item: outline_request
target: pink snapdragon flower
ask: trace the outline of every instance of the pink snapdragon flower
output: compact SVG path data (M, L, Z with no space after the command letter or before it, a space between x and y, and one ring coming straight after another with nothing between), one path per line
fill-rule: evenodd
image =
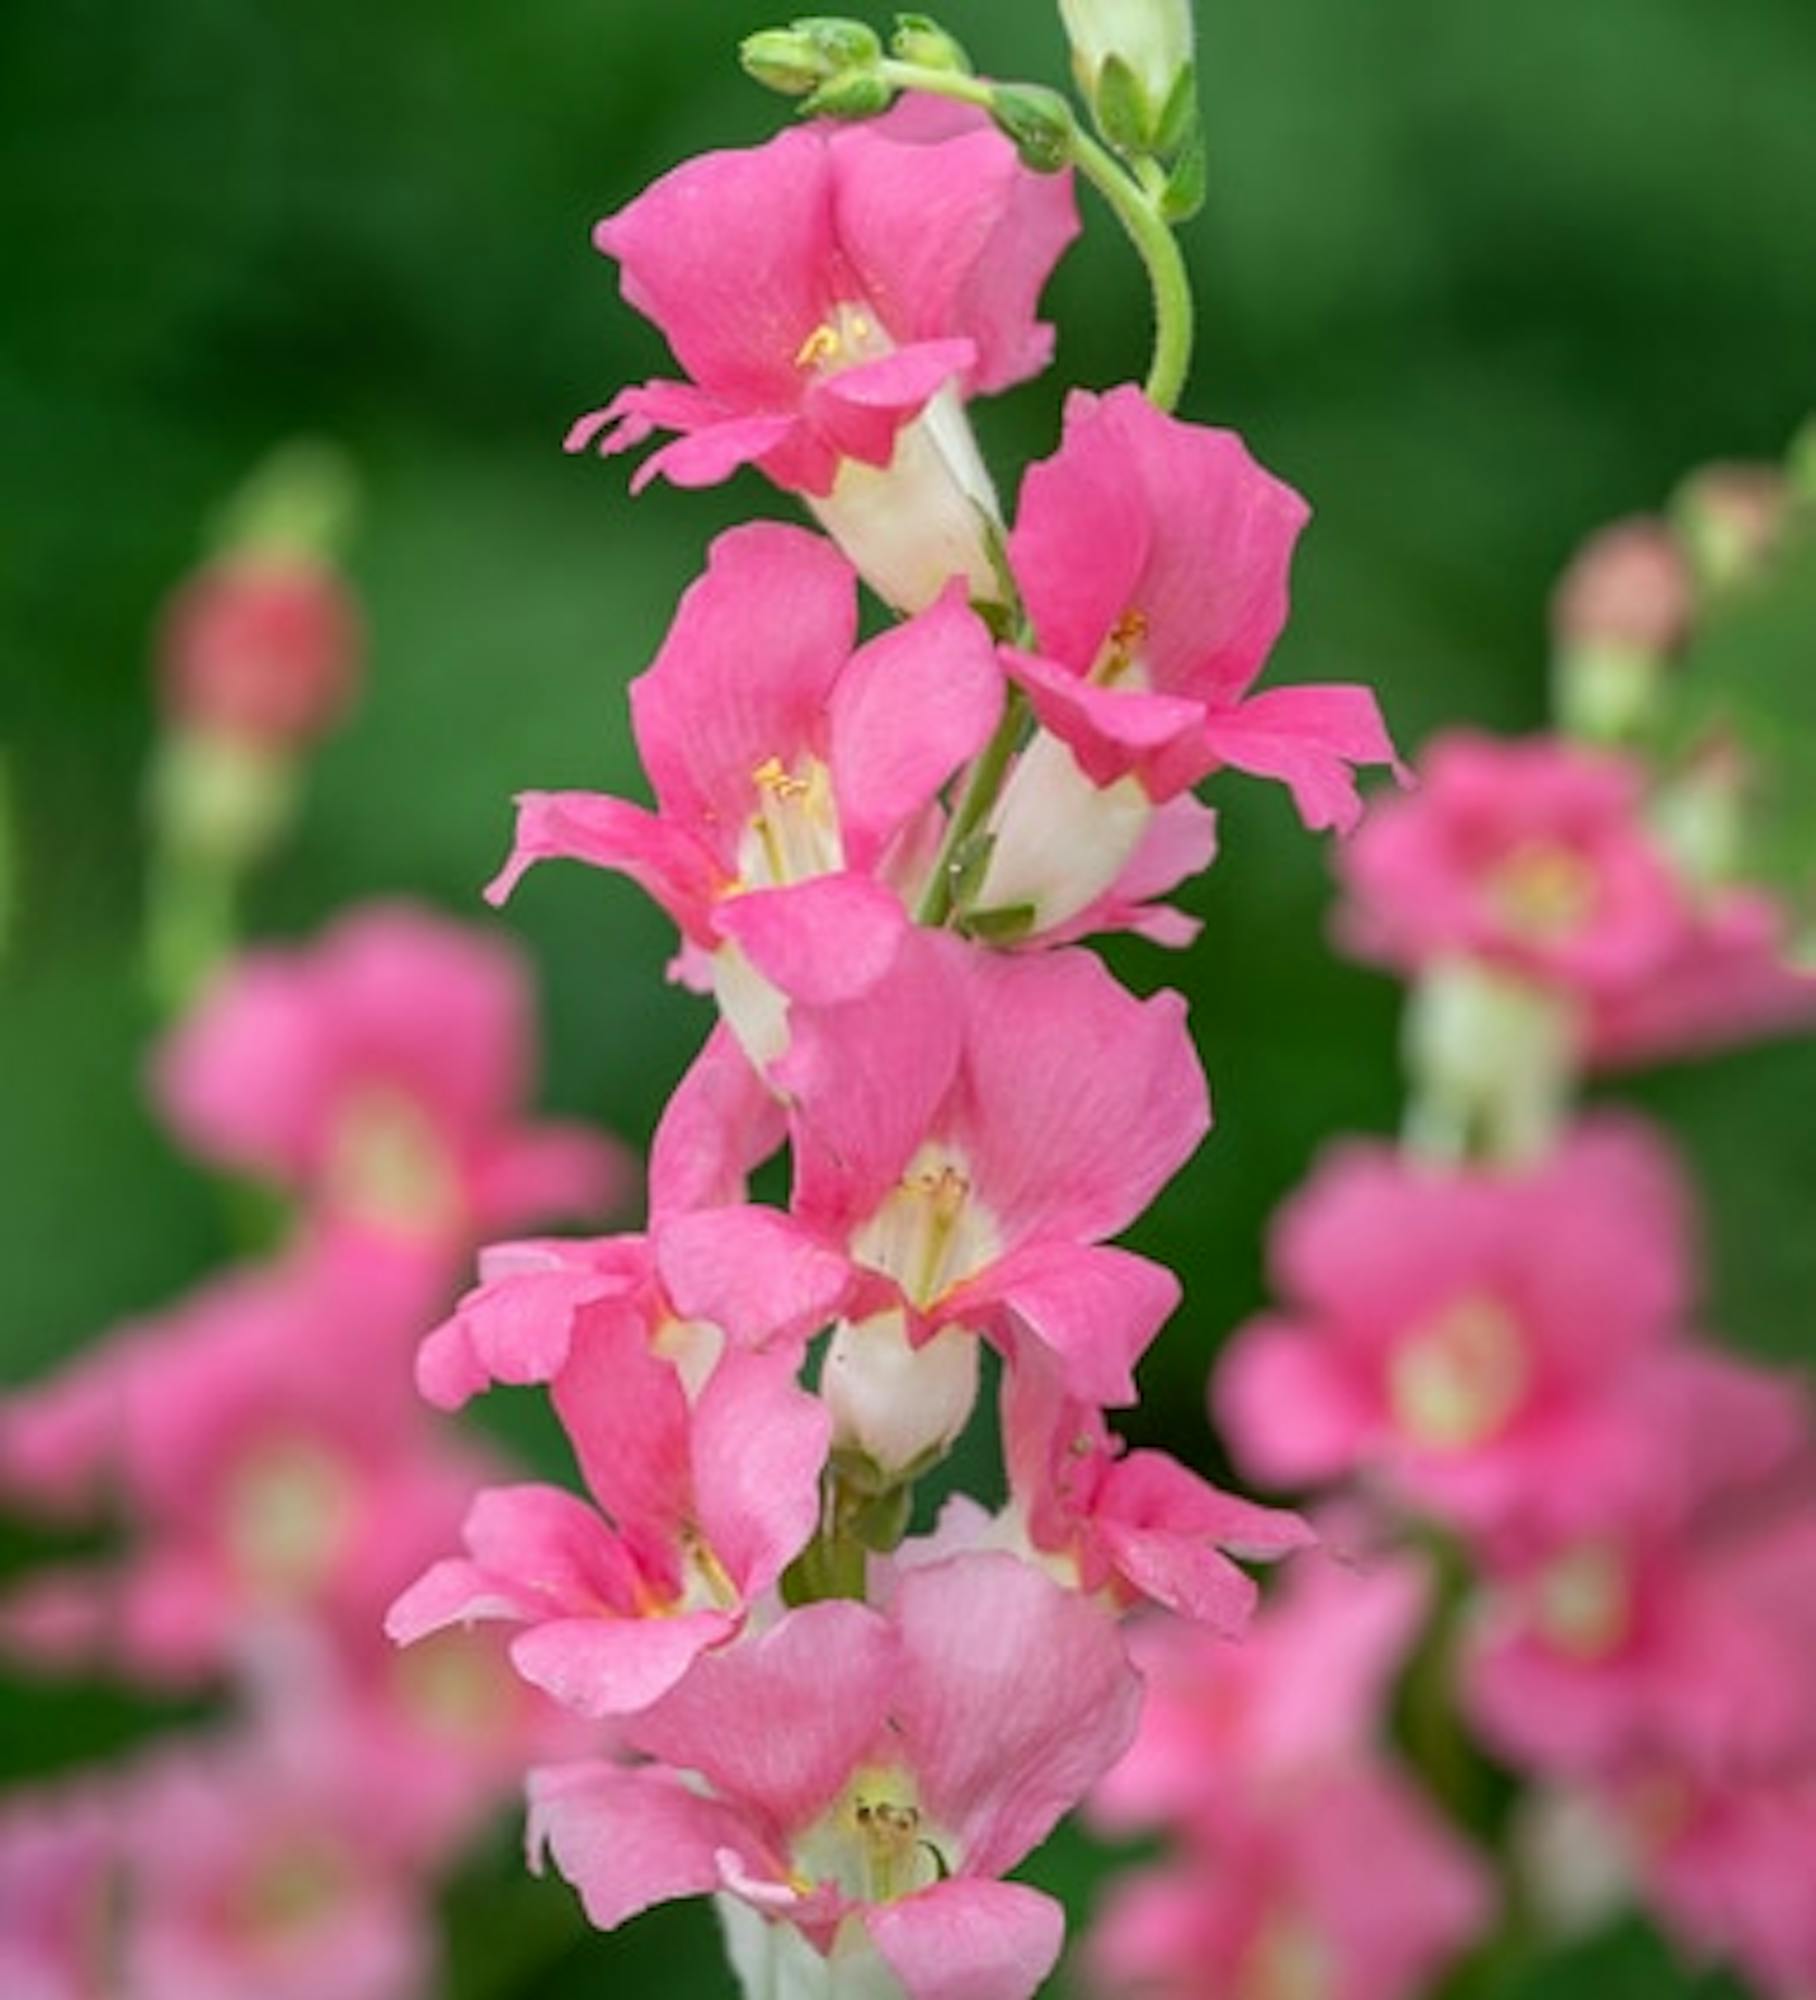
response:
M1224 765L1285 782L1308 826L1350 828L1361 815L1351 767L1396 761L1372 694L1357 686L1294 687L1250 693L1287 618L1289 563L1308 510L1298 495L1259 468L1234 433L1189 425L1160 412L1135 388L1118 388L1101 397L1078 392L1069 399L1062 447L1028 472L1008 550L1036 635L1035 651L1007 651L1008 668L1026 689L1044 726L1065 743L1089 783L1129 802L1164 802Z
M1816 1761L1816 1697L1807 1668L1816 1639L1816 1472L1806 1400L1791 1382L1711 1354L1669 1397L1646 1396L1635 1413L1661 1462L1675 1476L1669 1504L1660 1504L1661 1485L1575 1536L1557 1537L1491 1569L1476 1614L1461 1688L1470 1719L1500 1754L1521 1767L1563 1777L1616 1775L1634 1763L1664 1762L1716 1786L1746 1783Z
M497 1618L527 1627L511 1644L511 1659L524 1678L585 1715L601 1716L645 1709L678 1681L702 1653L735 1637L753 1600L769 1590L816 1530L830 1425L822 1404L795 1385L792 1356L725 1355L692 1399L678 1367L652 1351L636 1313L601 1315L556 1375L552 1396L600 1512L557 1486L527 1485L489 1490L475 1501L464 1528L468 1556L438 1562L392 1607L386 1629L402 1644L460 1622Z
M1343 2000L1422 2000L1451 1963L1489 1929L1494 1907L1491 1875L1406 1775L1390 1766L1361 1764L1317 1773L1293 1799L1156 1869L1140 1871L1114 1889L1088 1940L1087 1963L1094 1988L1109 2000Z
M153 1075L159 1102L178 1137L209 1163L266 1179L301 1198L322 1227L458 1255L477 1236L559 1214L598 1209L622 1193L628 1172L621 1151L577 1126L525 1122L534 1044L527 982L509 946L405 905L380 905L344 917L312 945L253 951L228 973L161 1049Z
M658 1762L637 1766L593 1764L541 1772L532 1782L531 1849L546 1845L602 1929L667 1899L722 1891L842 1965L878 1960L913 2000L1031 2000L1058 1957L1063 1923L1057 1904L1030 1888L1002 1881L1127 1745L1141 1698L1111 1619L1011 1555L966 1556L905 1575L887 1618L861 1605L828 1601L791 1613L767 1634L706 1658L667 1700L627 1727L630 1745Z
M1678 1367L1676 1345L1691 1289L1689 1206L1673 1159L1644 1127L1605 1117L1582 1125L1533 1169L1436 1170L1379 1144L1338 1150L1280 1216L1272 1262L1286 1308L1241 1330L1222 1358L1213 1383L1214 1404L1246 1469L1271 1485L1306 1486L1364 1471L1406 1503L1478 1535L1537 1532L1597 1518L1619 1498L1652 1491L1658 1456L1629 1392L1636 1370Z
M1069 1392L1096 1405L1133 1400L1132 1366L1178 1298L1170 1272L1102 1241L1130 1224L1196 1145L1209 1123L1208 1098L1176 994L1133 1000L1088 953L1065 951L1023 958L985 954L947 934L913 932L888 976L859 999L835 1007L795 1009L792 1045L770 1073L789 1101L794 1173L789 1219L745 1206L703 1210L672 1227L670 1291L681 1312L720 1324L752 1316L744 1249L775 1261L779 1230L844 1261L849 1287L820 1382L835 1417L835 1444L899 1475L952 1442L976 1398L979 1332L1007 1347L1031 1337L1058 1355Z
M1412 2000L1487 1924L1493 1904L1487 1869L1382 1751L1391 1688L1420 1631L1429 1595L1422 1565L1401 1556L1359 1570L1313 1554L1296 1561L1239 1646L1221 1645L1207 1628L1154 1618L1131 1629L1147 1692L1136 1742L1091 1797L1092 1819L1111 1834L1169 1828L1185 1840L1181 1857L1117 1890L1089 1941L1088 1962L1098 1991L1173 2000L1308 1993L1360 2000ZM1350 1538L1349 1525L1331 1521L1333 1546Z
M1002 1428L1014 1514L1029 1544L1055 1571L1087 1592L1104 1592L1118 1609L1146 1599L1233 1637L1246 1628L1258 1597L1257 1587L1233 1559L1269 1561L1313 1545L1316 1537L1299 1517L1220 1492L1164 1452L1126 1450L1097 1409L1065 1393L1058 1368L1042 1349L1028 1342L1005 1370L1002 1393Z
M783 488L800 493L881 594L902 609L921 609L959 574L978 595L996 594L982 525L997 518L997 501L962 409L965 398L1002 390L1040 371L1052 356L1053 332L1034 318L1039 291L1078 226L1069 175L1034 175L982 113L918 99L875 121L792 130L755 149L709 153L676 169L596 230L597 247L620 262L626 299L661 328L689 379L631 388L573 427L568 448L624 451L663 429L681 434L644 463L636 484L660 475L684 486L711 486L751 462Z
M432 1900L435 1873L450 1860L440 1813L421 1811L420 1771L398 1762L387 1743L313 1716L305 1727L238 1736L175 1750L129 1778L117 1806L126 1895L117 1945L121 1988L139 2000L371 2000L413 2000L431 1985L437 1952Z
M15 1792L0 1813L0 1990L12 2000L110 2000L108 1911L117 1876L117 1832L112 1800L103 1786L83 1784L40 1793Z
M429 1432L396 1363L403 1342L377 1295L337 1260L293 1260L266 1270L228 1275L158 1320L129 1328L75 1366L107 1420L97 1425L98 1457L86 1470L92 1502L113 1501L130 1522L129 1546L119 1559L30 1578L7 1602L0 1628L11 1646L42 1661L99 1660L160 1681L189 1682L232 1664L257 1673L298 1628L358 1631L449 1534L492 1460ZM31 1431L28 1397L13 1434Z
M688 947L706 957L723 1006L754 1046L779 1052L754 986L819 1003L848 997L876 979L890 962L939 840L939 790L986 742L1002 707L1002 682L988 634L954 591L904 626L858 649L856 576L829 544L802 529L758 523L732 530L713 543L706 574L688 591L657 660L630 688L634 733L657 799L656 813L593 793L525 794L512 856L489 895L501 901L532 862L562 855L631 875L673 916Z

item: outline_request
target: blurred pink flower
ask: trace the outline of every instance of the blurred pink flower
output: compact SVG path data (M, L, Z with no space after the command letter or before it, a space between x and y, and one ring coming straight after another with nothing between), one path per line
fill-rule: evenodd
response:
M1273 1271L1287 1307L1242 1329L1219 1362L1212 1398L1244 1466L1271 1485L1313 1485L1361 1471L1405 1503L1472 1533L1534 1535L1605 1516L1615 1502L1655 1490L1659 1454L1629 1390L1637 1370L1677 1367L1693 1280L1689 1204L1674 1159L1641 1124L1603 1116L1581 1124L1548 1159L1531 1169L1434 1169L1385 1146L1353 1144L1336 1151L1281 1214L1273 1240Z
M523 1109L532 1084L534 1038L527 979L511 947L406 905L379 905L345 916L311 945L248 952L160 1049L153 1075L158 1099L178 1138L211 1164L267 1179L299 1198L316 1224L458 1256L479 1236L559 1214L598 1210L624 1192L628 1164L619 1149L577 1126L527 1123Z

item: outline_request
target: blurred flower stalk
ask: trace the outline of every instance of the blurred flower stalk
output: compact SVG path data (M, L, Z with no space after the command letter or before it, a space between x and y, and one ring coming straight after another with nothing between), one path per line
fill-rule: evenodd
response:
M359 620L349 588L321 559L343 477L315 450L279 454L247 489L214 556L166 612L159 658L166 731L158 753L147 921L150 964L173 1018L150 1067L151 1098L176 1143L260 1217L261 1256L209 1277L189 1296L110 1332L45 1383L0 1398L0 1501L38 1524L44 1556L0 1595L0 1647L15 1672L104 1679L208 1718L168 1730L112 1767L46 1783L0 1809L0 1992L59 2000L411 2000L437 1983L437 1890L538 1760L576 1743L573 1720L518 1681L485 1635L457 1633L403 1658L382 1637L384 1610L508 1464L432 1421L415 1394L410 1353L485 1235L611 1208L629 1179L623 1153L589 1131L529 1120L535 1032L525 972L508 946L402 904L352 910L309 945L241 949L235 932L238 895L295 813L308 748L341 715L354 686Z
M1370 1636L1320 1639L1339 1684L1366 1643L1373 1728L1388 1717L1378 1646L1414 1652L1406 1733L1450 1807L1480 1821L1494 1781L1454 1718L1526 1789L1499 1818L1513 1869L1503 1955L1593 1927L1636 1898L1693 1961L1726 1960L1772 2000L1796 2000L1816 1987L1816 1627L1816 1446L1803 1382L1723 1353L1700 1332L1695 1194L1663 1137L1636 1117L1579 1102L1590 1077L1816 1025L1816 976L1799 954L1792 904L1745 867L1781 791L1710 726L1695 646L1811 534L1783 475L1721 468L1688 482L1673 519L1625 522L1594 538L1570 569L1553 604L1560 732L1511 742L1455 731L1428 746L1413 794L1380 802L1339 858L1341 943L1407 979L1410 1103L1402 1146L1356 1141L1334 1150L1282 1213L1272 1247L1279 1308L1238 1333L1214 1373L1213 1404L1244 1471L1267 1486L1323 1496L1364 1572L1324 1586ZM1094 1942L1106 1993L1207 1994L1206 1953L1246 1967L1231 1990L1414 1996L1480 1929L1485 1903L1412 1819L1355 1813L1356 1754L1318 1742L1314 1777L1250 1800L1255 1724L1232 1727L1228 1671L1157 1634L1155 1691L1135 1753L1101 1795L1115 1824L1168 1825L1183 1838L1181 1857L1122 1892ZM1370 1624L1369 1599L1423 1568L1433 1599L1423 1640L1413 1613ZM1301 1987L1264 1981L1282 1936L1320 1972ZM1230 1887L1265 1852L1275 1869L1239 1912ZM1367 1880L1368 1924L1342 1885L1348 1870Z

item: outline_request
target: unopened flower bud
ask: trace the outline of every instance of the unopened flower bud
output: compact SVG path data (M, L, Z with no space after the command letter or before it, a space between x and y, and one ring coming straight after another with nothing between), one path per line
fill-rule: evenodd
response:
M1127 152L1170 153L1184 137L1191 124L1193 33L1190 0L1060 0L1060 9L1071 45L1077 82L1110 143Z
M158 664L162 701L172 721L183 730L276 748L299 746L325 735L344 715L355 695L361 666L362 636L358 611L332 570L300 559L228 558L206 567L177 593L164 616Z
M1058 93L1038 86L1016 84L997 87L992 94L991 109L994 120L1015 145L1023 164L1038 172L1059 172L1071 162L1074 129L1071 108Z
M1595 741L1616 742L1632 736L1650 719L1664 662L1686 644L1695 610L1693 578L1680 544L1661 519L1637 518L1612 524L1586 543L1565 573L1552 599L1551 615L1557 662L1557 691L1562 720L1570 733Z
M1708 587L1719 591L1747 582L1768 561L1775 550L1789 510L1792 489L1782 470L1772 464L1715 464L1689 477L1673 504L1698 577Z
M864 70L854 70L836 77L816 90L802 106L804 114L856 121L877 116L889 109L895 98L895 88L877 73Z
M761 30L746 37L740 45L739 57L742 68L753 80L786 96L807 95L827 79L827 68L804 37L791 29Z
M907 12L897 16L897 28L892 40L892 53L899 60L921 68L963 75L970 74L973 69L966 51L958 41L928 15Z
M828 1349L819 1389L833 1416L835 1451L858 1455L888 1481L912 1476L948 1450L970 1418L980 1383L978 1337L961 1328L947 1328L918 1348L911 1345L902 1312L888 1311L858 1322L840 1322Z

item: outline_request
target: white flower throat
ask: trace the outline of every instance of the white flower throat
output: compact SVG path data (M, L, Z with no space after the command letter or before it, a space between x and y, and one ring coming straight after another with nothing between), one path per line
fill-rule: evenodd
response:
M1001 1251L1001 1235L993 1217L976 1198L967 1163L959 1152L930 1140L914 1155L899 1183L851 1240L854 1259L896 1280L906 1297L917 1307L928 1308L946 1292L994 1261Z
M774 755L751 771L756 806L738 848L739 886L745 889L781 887L842 870L844 853L830 774L824 762L807 754L791 768Z

